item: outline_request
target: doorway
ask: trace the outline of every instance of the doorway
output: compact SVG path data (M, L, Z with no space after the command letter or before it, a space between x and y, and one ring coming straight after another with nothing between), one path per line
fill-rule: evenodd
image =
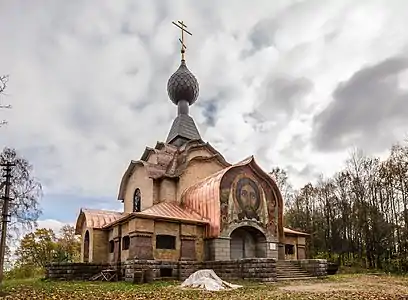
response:
M236 229L231 233L230 238L230 259L258 258L262 258L266 257L266 240L265 236L262 232L255 228L248 226L244 226Z

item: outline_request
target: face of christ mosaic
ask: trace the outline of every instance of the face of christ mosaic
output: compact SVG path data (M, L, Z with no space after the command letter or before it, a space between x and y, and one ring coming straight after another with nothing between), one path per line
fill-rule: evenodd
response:
M235 193L235 198L240 208L241 212L238 213L238 220L249 219L253 219L260 220L257 212L260 206L261 202L260 196L260 192L256 183L252 179L248 178L241 178L237 183Z
M262 180L258 181L248 168L237 168L226 173L220 185L221 191L220 197L221 221L221 230L228 230L229 226L235 223L239 223L248 220L254 221L260 226L264 228L266 232L274 236L276 235L276 226L277 222L276 207L276 200L271 188L266 181Z

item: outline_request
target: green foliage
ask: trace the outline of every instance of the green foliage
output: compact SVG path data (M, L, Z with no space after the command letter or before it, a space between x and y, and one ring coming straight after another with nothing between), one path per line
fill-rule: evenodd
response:
M75 262L79 261L80 253L80 242L77 236L75 236L73 226L65 225L61 230L58 238L52 229L38 228L33 232L26 234L22 239L16 253L17 259L14 267L8 274L8 278L31 278L44 273L44 269L47 264L53 262Z
M44 270L41 268L26 264L27 265L16 265L9 271L5 273L6 280L7 279L21 279L34 278L38 278L44 276Z

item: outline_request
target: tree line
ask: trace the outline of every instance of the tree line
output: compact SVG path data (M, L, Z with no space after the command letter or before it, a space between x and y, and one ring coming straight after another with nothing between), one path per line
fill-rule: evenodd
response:
M284 215L285 225L291 228L306 232L311 235L307 240L307 256L317 258L326 258L345 266L354 266L372 269L380 269L390 272L408 272L408 142L393 145L387 158L382 160L377 157L366 156L361 150L354 150L345 163L344 167L332 176L326 178L321 175L316 184L309 183L297 190L293 189L286 172L279 168L273 169L271 173L275 178L286 202Z
M79 237L75 235L75 227L68 225L64 225L57 235L52 229L40 228L23 236L15 253L15 260L12 268L5 274L9 278L28 278L43 275L47 264L53 262L79 262L80 258L80 252L81 246Z
M20 156L14 148L5 147L0 154L0 163L12 162L16 165L12 168L11 189L11 195L12 199L9 212L9 218L6 251L6 266L8 270L6 277L20 278L29 277L43 273L45 264L51 262L78 261L80 253L80 242L78 237L74 235L75 230L72 226L66 225L57 233L50 229L40 228L36 229L37 221L41 213L39 202L42 197L42 186L38 179L33 176L33 167L28 160ZM3 206L4 199L0 196L0 211ZM28 232L24 236L23 232ZM0 192L4 193L4 189Z

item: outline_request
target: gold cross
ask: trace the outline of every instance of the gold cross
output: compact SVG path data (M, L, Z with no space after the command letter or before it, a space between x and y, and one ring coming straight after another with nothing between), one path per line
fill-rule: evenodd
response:
M185 58L185 51L186 47L184 41L184 32L185 32L190 35L192 35L186 28L188 27L182 22L184 21L177 21L177 23L173 22L172 23L181 30L181 40L179 37L179 40L181 44L181 52L182 60L186 59Z

